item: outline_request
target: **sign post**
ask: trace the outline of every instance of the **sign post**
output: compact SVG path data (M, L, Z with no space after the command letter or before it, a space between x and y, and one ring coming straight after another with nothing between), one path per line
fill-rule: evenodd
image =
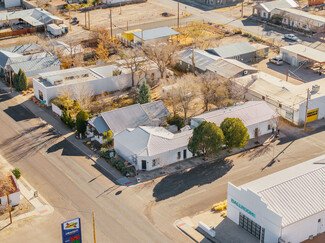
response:
M81 230L81 225L80 218L77 218L66 221L61 224L62 236L62 242L65 243L82 243Z

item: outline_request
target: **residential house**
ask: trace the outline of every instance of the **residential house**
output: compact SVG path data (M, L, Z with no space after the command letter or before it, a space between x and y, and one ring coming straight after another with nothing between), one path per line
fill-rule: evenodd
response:
M163 27L154 29L146 30L145 30L133 33L134 37L134 40L133 40L135 44L142 44L140 43L146 44L165 43L167 43L170 39L170 37L174 36L179 35L179 33L168 27Z
M200 4L204 4L209 6L213 6L228 5L234 5L240 2L242 2L242 0L196 0L194 1Z
M11 175L7 178L11 181L13 188L9 193L9 202L11 206L15 206L19 204L20 200L20 191L18 183L15 177ZM1 194L0 195L0 209L2 209L6 204L7 206L8 202L7 195Z
M325 119L325 80L323 79L297 85L295 85L260 71L258 74L248 75L244 77L233 79L233 83L248 90L243 98L250 100L261 100L265 101L280 115L287 120L297 125L300 125L304 123L306 117L306 122L311 122L316 120ZM308 99L308 106L307 117L306 115L307 89L309 90Z
M212 72L223 78L231 78L238 77L249 74L257 72L257 69L234 59L230 59L222 58L204 51L194 49L196 50L187 50L183 52L180 61L180 67L184 70L193 71L193 62L194 60L195 71L201 73L208 72Z
M71 90L73 98L75 94L83 88L91 90L94 95L99 94L105 91L107 92L119 90L130 87L132 86L130 71L114 65L108 65L100 67L96 67L88 69L80 67L50 72L41 73L39 77L33 78L33 82L34 94L37 99L43 102L47 105L50 105L50 101L66 90Z
M18 7L21 6L21 0L0 0L0 4L1 2L4 6L6 8Z
M300 44L295 44L297 45L292 45L281 47L280 48L280 56L281 54L283 60L291 65L296 67L307 64L312 64L316 63L321 65L325 65L325 52L320 51L316 49Z
M300 6L293 0L278 0L274 1L270 1L261 3L254 6L253 7L253 15L261 18L268 19L271 17L271 12L276 8L297 8Z
M247 63L248 62L253 62L257 59L263 59L268 56L269 46L264 45L260 44L251 44L248 42L237 42L232 44L220 46L215 48L207 49L206 52L223 58L234 59L235 59L239 61Z
M325 18L321 16L315 15L311 13L296 9L286 8L282 8L276 7L278 8L273 9L271 13L271 17L275 15L281 16L282 20L282 24L287 25L288 27L300 30L316 33L321 33L325 32L324 30L325 24Z
M219 126L227 118L239 118L243 122L245 126L248 130L248 133L251 139L255 139L261 136L268 134L277 129L278 117L280 116L264 101L250 101L245 103L239 104L229 107L206 112L200 115L191 118L191 126L195 127L202 123L203 121L212 122Z
M39 52L38 45L24 45L22 46L13 47L0 50L0 70L5 73L9 78L9 74L18 73L19 69L21 69L26 73L27 78L36 76L43 72L59 70L62 63L60 61L57 57L48 52Z
M135 128L139 126L147 125L152 126L156 126L165 125L167 116L171 115L169 111L161 100L152 102L143 104L136 104L128 106L118 109L109 111L102 113L88 121L89 126L88 129L88 137L92 137L92 140L96 140L101 143L103 143L103 134L111 130L114 136L128 128Z
M193 155L188 149L187 147L189 140L192 135L193 130L188 130L178 133L172 133L162 127L141 126L133 129L127 129L114 136L114 148L118 155L136 166L140 170L151 170L166 166L192 157Z

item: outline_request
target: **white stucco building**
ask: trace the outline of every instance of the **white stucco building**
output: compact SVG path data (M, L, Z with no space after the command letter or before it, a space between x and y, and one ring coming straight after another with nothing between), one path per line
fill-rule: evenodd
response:
M233 79L234 82L247 90L244 98L248 100L264 100L278 113L284 118L297 125L304 124L306 112L307 92L309 88L308 100L307 123L325 118L325 79L322 79L298 85L295 85L268 74L260 72L258 74L248 75L244 77Z
M90 69L80 67L62 70L51 72L41 73L39 77L33 79L34 96L47 105L50 105L51 100L59 95L63 92L68 91L72 94L72 98L76 96L78 92L87 91L91 91L92 95L100 94L104 91L108 92L112 91L121 90L125 88L131 87L132 83L131 80L131 76L128 70L113 65L98 67ZM115 73L119 70L118 74Z
M192 153L188 150L187 146L190 138L192 135L193 130L188 130L174 134L162 127L141 126L134 129L127 129L114 136L114 149L121 157L133 164L136 165L139 170L152 170L161 167L193 157Z
M272 132L272 129L277 129L278 119L279 115L264 101L250 101L245 103L236 105L222 109L218 109L213 111L207 112L197 116L191 118L191 126L195 127L204 121L211 122L215 123L218 127L226 118L239 118L244 124L248 131L250 138L255 138Z
M286 169L240 186L236 186L229 182L228 184L227 217L257 238L263 243L298 243L313 237L325 231L325 155L319 157Z

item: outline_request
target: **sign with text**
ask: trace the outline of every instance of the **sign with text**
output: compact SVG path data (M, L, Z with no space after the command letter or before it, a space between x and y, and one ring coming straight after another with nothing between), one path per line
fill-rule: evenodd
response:
M61 224L62 236L62 242L65 243L82 243L81 232L81 225L80 218L77 218L66 221Z

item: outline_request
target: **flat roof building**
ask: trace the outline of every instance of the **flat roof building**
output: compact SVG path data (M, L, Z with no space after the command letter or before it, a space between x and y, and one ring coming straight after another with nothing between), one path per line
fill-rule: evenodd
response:
M324 155L264 177L240 186L236 186L229 182L228 184L227 217L254 236L262 242L269 243L279 242L282 243L292 243L301 242L319 234L325 231L325 155Z
M133 33L134 37L134 43L142 43L146 44L158 42L158 43L163 42L167 42L171 36L179 35L179 33L172 29L168 27L163 27L154 29L146 30L145 30Z

